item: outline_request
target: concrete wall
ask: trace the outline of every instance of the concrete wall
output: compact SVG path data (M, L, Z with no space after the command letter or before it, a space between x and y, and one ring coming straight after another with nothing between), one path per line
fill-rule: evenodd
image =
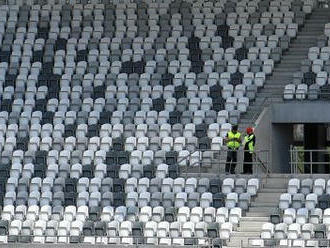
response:
M321 101L315 102L311 102L305 101L307 102L292 102L280 104L276 104L272 106L272 122L275 123L330 123L330 103Z
M269 108L265 108L259 117L255 124L255 128L257 140L256 150L267 150L271 151L270 158L270 169L272 173L290 173L290 165L289 167L290 156L289 149L294 140L293 133L293 124L300 123L304 124L309 123L330 123L330 102L292 102L280 104L275 104ZM262 157L263 162L267 160Z
M255 124L255 132L257 139L256 150L266 150L270 151L268 157L269 155L269 168L272 173L290 173L290 167L288 162L290 158L289 149L290 146L293 142L293 124L279 124L273 123L273 108L265 108L257 120ZM259 155L262 161L267 161L267 153L262 153Z
M270 159L270 169L272 173L290 173L290 165L289 167L290 156L289 149L294 140L293 133L293 124L300 123L330 123L330 103L321 101L315 102L304 102L291 102L280 104L275 104L272 106L264 109L255 124L255 130L257 141L256 150L271 150ZM264 157L262 160L267 161Z
M271 112L269 108L265 108L260 115L257 120L255 124L256 146L256 150L259 151L266 150L271 151L271 145L272 147L271 141L272 137L271 118ZM264 161L268 161L270 162L272 159L272 155L269 151L269 154L260 152L258 155L261 160ZM270 167L269 170L273 172L275 168L271 168L272 163L269 163L268 163Z
M291 172L291 168L289 164L290 158L290 152L289 154L290 145L293 144L293 125L291 124L274 124L273 122L272 127L272 159L273 169L275 169L271 172L278 173L289 173Z

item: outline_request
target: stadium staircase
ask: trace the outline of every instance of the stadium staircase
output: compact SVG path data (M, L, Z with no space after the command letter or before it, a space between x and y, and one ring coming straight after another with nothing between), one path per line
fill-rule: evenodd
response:
M283 93L285 85L292 82L294 73L300 70L300 61L307 58L309 48L315 46L317 42L317 37L323 34L325 24L330 22L330 13L329 9L317 8L313 12L307 19L304 26L299 29L296 39L291 42L288 50L284 52L280 63L276 65L273 74L267 77L264 87L257 93L256 100L248 107L248 111L242 116L239 126L240 130L245 131L246 127L253 125L265 107L269 106L274 103L279 103L283 102ZM280 195L287 191L288 175L276 174L263 175L262 187L259 191L257 196L253 199L250 208L240 220L240 224L233 233L230 239L224 247L237 247L247 248L249 240L260 237L261 229L263 224L270 221L270 216L274 210L278 207ZM201 173L210 175L219 174L219 166L224 167L225 161L225 157L221 156L217 158L218 162L211 166L202 170L194 171L190 168L188 174L185 170L185 177L190 174Z
M270 221L270 216L274 210L278 207L280 195L286 192L289 178L281 174L271 174L270 176L263 179L262 186L257 195L254 199L248 211L245 216L240 219L240 224L237 228L237 230L233 233L229 242L226 243L227 247L245 247L243 248L249 247L248 244L249 239L256 238L260 238L260 234L261 230L263 224Z
M267 77L264 86L257 94L256 99L248 108L247 112L241 117L239 129L244 131L249 125L253 125L264 108L274 103L278 103L283 101L283 93L285 85L292 83L293 75L296 72L300 70L300 61L307 58L309 48L315 46L317 42L317 37L323 34L325 24L330 22L330 10L327 8L316 8L311 15L307 17L304 26L300 28L296 38L291 43L288 50L283 53L280 64L275 65L273 74Z

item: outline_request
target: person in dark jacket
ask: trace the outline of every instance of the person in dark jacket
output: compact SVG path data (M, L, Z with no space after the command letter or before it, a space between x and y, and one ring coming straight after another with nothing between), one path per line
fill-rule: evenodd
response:
M256 138L254 134L254 131L252 127L248 127L246 130L246 135L244 138L244 156L243 173L246 174L252 174L253 172L253 157L255 146Z

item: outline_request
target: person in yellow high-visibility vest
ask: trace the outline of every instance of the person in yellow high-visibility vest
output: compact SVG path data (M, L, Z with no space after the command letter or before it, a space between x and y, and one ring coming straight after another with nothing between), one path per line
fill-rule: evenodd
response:
M244 138L244 156L243 173L246 174L252 174L253 172L253 157L255 146L256 139L255 137L253 128L249 127L246 130L247 135Z
M237 150L240 148L242 139L241 138L241 134L242 133L238 132L238 127L237 125L233 125L232 128L230 132L228 132L226 138L225 137L225 142L228 148L227 155L226 165L225 170L226 173L235 174L235 170L237 163Z

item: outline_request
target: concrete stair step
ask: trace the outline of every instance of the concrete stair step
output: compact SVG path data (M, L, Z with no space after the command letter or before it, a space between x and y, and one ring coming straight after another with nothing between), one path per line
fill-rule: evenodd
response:
M259 201L264 199L265 198L279 198L282 193L283 192L266 192L262 190L264 189L261 189L256 198L255 201Z
M288 55L292 55L296 54L294 55L305 56L307 58L308 53L308 49L301 47L303 46L298 45L296 46L294 46L290 48L290 52L286 54L283 56L280 64L285 63L288 61L285 59L289 59L290 62L293 62L291 58L289 57L284 57ZM314 42L313 44L308 45L308 47L310 47L315 46Z
M244 232L260 232L262 229L263 224L267 223L267 221L257 222L259 221L251 221L249 222L240 222L240 226L237 229L237 231Z
M278 193L282 192L287 189L287 182L282 182L284 183L267 183L267 185L265 185L261 190L260 188L260 192L267 192L265 193L272 192Z
M300 38L302 39L294 43L292 43L290 44L289 49L292 48L302 48L306 50L306 51L309 49L306 49L312 46L315 46L316 44L317 39L316 38L308 39ZM300 52L304 52L304 50L300 50L302 51L298 51ZM291 52L291 50L287 50L290 52Z
M277 66L276 68L284 68L289 66L292 67L298 67L302 64L301 63L296 61L292 61L288 60L290 61L285 61Z
M265 86L265 91L263 92L274 92L279 93L283 92L283 90L285 86L285 84L281 85L279 85L273 86L269 85L268 87L268 84L266 88Z
M302 30L301 36L303 36L300 38L307 38L305 37L314 38L310 40L317 39L317 37L321 35L323 30L316 31L310 32L308 32L308 29L314 29L314 27L306 27L306 30ZM301 37L297 37L298 39ZM303 32L306 31L306 33ZM299 42L298 40L297 42ZM300 41L301 43L301 40Z
M278 207L276 206L250 206L249 210L250 211L246 213L246 216L251 216L250 213L266 213L269 214L265 216L269 216L272 212L273 211Z
M308 51L305 51L307 52L300 56L299 54L299 58L294 57L294 54L293 56L290 54L286 55L289 57L283 59L283 63L278 64L278 68L279 66L281 69L281 66L289 66L293 67L300 68L301 64L301 60L306 59L308 58L307 53L308 55ZM275 67L276 69L277 67L277 66ZM295 56L297 56L296 54Z
M303 30L299 33L298 34L295 39L292 43L293 44L297 44L303 42L301 41L314 42L318 39L316 38L322 34L322 31L318 31L317 33L311 33L307 30L309 29L307 27L306 30Z
M289 68L293 71L298 70L300 69L301 65L300 63L295 63L288 62L284 63L280 65L277 67L275 68L278 69L282 69ZM275 73L278 70L274 70Z
M310 19L306 20L305 25L302 27L305 28L307 26L315 25L313 26L318 27L323 26L326 20L327 19L328 19L327 17L323 17L323 20L322 18L320 19L321 18L314 19ZM319 25L319 26L315 26L317 25Z
M278 73L287 72L292 73L292 72L297 70L298 69L300 68L296 66L292 67L288 66L286 69L285 67L279 68L275 68L273 72L273 73L277 73L280 72Z
M279 197L275 197L267 196L269 197L264 197L256 200L256 201L252 202L257 205L253 205L256 206L265 206L274 207L278 206L278 204L280 197L278 196Z
M274 178L277 179L282 178L280 179L286 178L290 178L293 176L290 174L278 173L274 173L269 175L268 176L266 179ZM307 176L309 176L308 174Z
M310 19L305 22L305 27L311 24L322 24L320 25L324 24L324 20L325 19L326 19L326 18L324 15L323 17L324 19L315 19ZM320 16L322 17L322 15Z
M276 70L276 67L275 70L274 69L273 74L270 79L274 79L284 77L290 76L293 77L293 73L291 71L287 72L283 72L285 71L281 72ZM267 81L266 82L267 84Z
M280 64L274 68L273 73L279 70L284 69L296 70L298 68L299 70L301 65L300 61L304 59L307 59L307 56L302 56L304 57L296 58L291 58L285 59L285 62Z
M260 189L258 194L263 193L286 193L287 191L287 189L286 188L282 188L264 187L265 188Z
M267 85L271 85L274 84L279 85L286 84L286 82L291 82L293 77L293 73L287 72L283 72L277 71L279 72L274 72L272 76L265 82L264 87ZM260 92L263 91L264 88L263 87L260 91Z
M287 68L288 69L292 69L299 68L301 64L300 62L300 58L299 60L291 58L289 58L285 60L286 61L282 63L275 67L275 71L277 69ZM307 59L307 56L306 57Z
M278 201L277 200L275 201L274 199L274 202L252 202L250 206L253 207L276 207L278 205ZM277 202L277 204L274 203Z
M313 23L307 23L301 30L301 32L305 32L309 34L313 33L316 34L317 34L323 31L324 29L324 22L320 23L321 22L317 22ZM308 31L309 29L313 31Z
M306 31L306 32L299 33L301 34L295 38L298 40L299 38L300 40L303 39L315 40L316 42L317 38L317 37L318 36L320 35L323 33L317 33L316 36L312 33L310 33Z
M306 54L299 54L293 53L291 54L289 53L283 56L283 62L285 58L285 60L291 60L298 59L306 57Z
M288 53L285 54L296 53L303 54L307 55L308 51L308 48L311 47L316 46L317 42L316 39L312 41L301 39L303 40L296 43L292 43L289 48ZM297 50L298 49L300 50Z
M260 96L268 98L267 99L268 103L281 102L282 102L283 92L283 91L274 92L272 91L268 91L270 92L266 92L260 93ZM280 97L281 101L278 100ZM263 109L263 106L260 107Z
M298 36L296 41L295 39L295 41L290 43L289 48L294 47L301 47L301 45L305 44L305 49L308 45L315 44L317 40L317 38L319 35L317 37L313 36L307 37L305 35L301 35L301 36L302 37ZM286 50L289 51L291 50Z
M268 177L266 180L267 186L271 186L270 185L272 186L270 187L277 186L276 188L286 188L289 178L287 177Z
M258 238L260 237L260 232L246 232L248 233L247 235L249 236L232 236L229 242L228 241L226 247L236 247L234 248L243 247L248 247L249 241L249 239Z
M287 82L291 82L291 79L294 77L289 77L281 75L282 76L277 75L277 73L276 73L268 80L267 80L266 84L265 84L263 89L268 87L269 86L274 86L275 84L275 88L277 86L282 86L287 84Z
M249 222L253 221L262 222L267 222L269 221L269 217L262 217L264 216L258 217L253 217L245 216L241 218L240 221L241 222Z
M265 91L266 89L275 88L281 88L283 89L287 84L292 82L292 79L287 80L277 79L279 80L274 80L273 83L267 84L264 86Z
M255 231L257 232L249 231L251 232L245 232L235 231L232 233L232 237L255 237L257 235L258 237L259 232Z
M286 76L288 75L284 75L277 73L275 73L267 80L265 85L269 84L268 83L270 84L280 82L283 80L284 82L284 80L289 81L292 77L293 79L293 74L291 74L291 77Z
M261 212L255 211L253 212L247 212L246 215L248 217L262 217L269 218L269 217L271 213L271 211L267 212Z

